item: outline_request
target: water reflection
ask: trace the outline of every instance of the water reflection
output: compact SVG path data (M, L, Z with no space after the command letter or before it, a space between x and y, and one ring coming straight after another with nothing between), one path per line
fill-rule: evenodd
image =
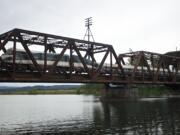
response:
M147 101L138 101L134 102L122 101L119 103L102 103L102 105L104 109L104 122L106 123L106 127L110 129L110 131L117 133L128 134L155 134L153 135L159 134L157 135L166 134L172 134L172 135L180 133L180 110L179 106L180 104L180 100L178 99L167 99L167 100Z
M162 135L167 134L172 135L180 133L180 99L176 98L168 99L145 99L134 101L123 100L119 102L102 102L98 101L96 97L92 96L64 95L56 96L51 95L47 96L39 96L15 97L17 96L11 97L10 96L4 97L0 96L0 105L2 110L0 112L0 134L36 134L34 135L42 134L83 134L81 135L88 134L98 134L96 135L106 134L141 135ZM38 100L41 103L37 103Z

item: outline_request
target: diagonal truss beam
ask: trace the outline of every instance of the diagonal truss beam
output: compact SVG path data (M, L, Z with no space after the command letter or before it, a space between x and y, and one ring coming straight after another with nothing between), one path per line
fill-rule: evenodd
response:
M72 42L74 50L75 50L80 60L83 65L85 70L88 74L90 76L91 76L88 68L82 56L75 43L76 42Z
M6 52L6 51L5 47L4 47L11 38L12 36L12 32L9 32L3 41L3 43L0 38L0 52L2 49L5 54Z
M112 46L110 47L109 48L109 49L112 53L118 66L118 70L119 68L121 72L124 77L126 78L126 76L124 72L124 70L120 62L116 53L115 52L115 51Z
M32 61L32 62L36 69L39 73L41 76L42 74L42 70L38 64L36 60L29 49L26 43L22 38L20 34L21 33L17 33L17 37L18 37L21 43L29 57Z
M95 73L92 78L93 79L94 79L100 74L100 70L101 70L104 63L109 53L109 49L108 52L107 50L99 66L98 67L98 68L95 72Z
M146 58L144 53L144 51L142 55L143 61L143 63L147 68L150 75L153 76L152 73L152 72Z
M142 51L141 54L140 52L138 56L135 57L137 57L136 62L134 66L134 68L132 72L131 79L132 83L134 81L135 75L135 74L137 70L138 65L139 65L142 58Z
M66 45L58 56L54 63L53 64L52 69L51 67L51 71L52 73L55 69L58 63L62 58L64 54L69 46L69 42L68 41L67 45Z

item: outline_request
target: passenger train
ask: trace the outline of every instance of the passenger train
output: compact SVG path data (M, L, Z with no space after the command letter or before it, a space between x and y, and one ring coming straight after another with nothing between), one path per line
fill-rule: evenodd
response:
M32 64L33 65L32 61L29 57L25 51L26 50L20 49L16 49L16 59L15 61L16 65L16 69L17 67L19 71L20 70L32 69L33 68ZM3 64L10 65L12 65L13 61L13 48L8 48L10 49L7 49L6 53L1 55L1 58L3 62ZM57 67L60 69L65 70L69 70L67 69L71 66L69 64L70 56L66 54L64 54L61 60L57 63ZM84 67L80 60L78 56L74 55L73 56L73 62L74 70L81 72L83 71L83 67ZM32 54L36 60L38 64L42 67L44 66L44 53L35 51L33 51ZM47 53L47 69L48 67L50 68L53 64L54 63L58 56L58 54L52 53ZM85 63L86 63L88 68L91 68L92 66L92 61L88 59L84 59ZM95 62L95 67L97 67L97 65Z
M32 70L34 69L33 64L26 52L22 49L16 49L16 62L15 60L16 66L16 70L22 71L27 70ZM12 68L13 58L13 48L8 48L10 49L7 49L6 53L1 55L2 63L2 65L7 67L8 65L11 69ZM58 69L65 72L69 70L70 65L69 64L70 56L66 54L64 54L62 58L57 64L57 69ZM84 67L79 58L77 55L73 55L73 70L80 73L84 72ZM58 56L58 54L52 53L47 53L47 73L49 69L50 69L57 58ZM38 64L42 67L44 66L44 53L35 51L33 51L32 54L36 60ZM131 75L132 71L133 71L134 67L133 65L123 65L124 72L128 75ZM105 62L102 68L101 73L107 74L111 72L110 64L106 63ZM85 62L88 68L91 69L92 67L92 61L88 59L84 59ZM112 72L114 73L118 73L117 69L118 65L116 64L112 64ZM141 67L137 67L137 72L140 73L141 73L142 69ZM94 68L97 69L99 65L99 63L94 63ZM148 71L146 67L144 67L144 73L148 73ZM160 74L164 73L163 72L163 70L161 67L160 69ZM168 72L166 68L164 71L164 72ZM155 71L158 69L154 68L154 72ZM151 71L153 70L151 66Z

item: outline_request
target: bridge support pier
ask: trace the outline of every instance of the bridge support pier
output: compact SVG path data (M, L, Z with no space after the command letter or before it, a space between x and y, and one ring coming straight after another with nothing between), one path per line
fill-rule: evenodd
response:
M102 89L101 99L104 100L108 99L113 100L117 100L125 98L137 98L138 96L138 92L137 88L132 85L128 84L116 85L109 84L105 84L104 87L103 91Z

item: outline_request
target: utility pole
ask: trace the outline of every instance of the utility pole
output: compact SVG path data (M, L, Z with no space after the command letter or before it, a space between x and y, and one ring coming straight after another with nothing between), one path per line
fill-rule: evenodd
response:
M90 27L92 24L92 17L88 17L90 18L86 18L85 21L85 27L87 27L86 32L84 36L83 40L86 40L86 36L87 37L87 41L90 41L94 42L95 41L91 31ZM89 43L88 48L89 52L91 47L91 46ZM90 59L89 53L87 56L88 56L88 59ZM91 40L91 39L92 39L93 40Z

